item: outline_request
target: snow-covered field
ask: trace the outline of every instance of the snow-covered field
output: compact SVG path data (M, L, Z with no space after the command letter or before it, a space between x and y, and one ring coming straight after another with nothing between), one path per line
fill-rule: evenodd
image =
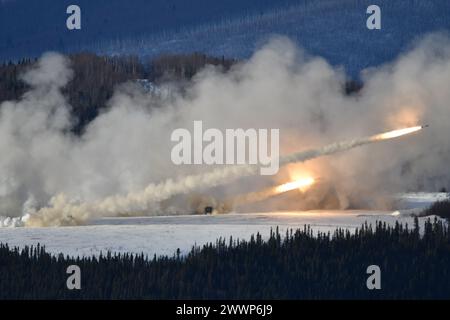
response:
M377 221L382 221L392 225L397 221L412 226L414 219L409 214L429 205L433 202L446 199L449 194L441 193L415 193L396 196L400 208L406 210L394 211L373 211L363 210L347 211L339 210L292 212L247 213L235 213L220 215L197 215L109 218L99 219L86 226L38 228L8 227L0 228L0 243L7 243L11 246L35 245L39 243L45 246L48 252L55 254L63 253L72 256L84 256L97 255L101 252L142 253L149 255L173 255L179 247L182 253L186 253L195 245L202 245L209 242L213 242L220 237L228 239L231 235L234 239L249 239L252 234L260 233L264 238L268 237L271 229L278 227L283 234L288 229L302 228L306 225L310 225L313 231L332 232L337 228L343 228L353 231L367 221L373 224ZM428 218L419 218L421 225Z
M218 237L248 239L252 234L261 233L264 237L268 237L271 228L279 227L281 232L290 229L300 228L306 225L310 225L314 231L331 232L339 227L348 229L352 231L366 221L371 224L378 220L392 224L398 221L412 225L413 217L393 216L391 212L357 211L309 211L307 212L282 212L196 216L191 215L181 216L122 218L110 218L94 221L92 225L75 227L31 228L0 228L0 242L7 243L11 246L35 245L39 243L46 246L47 251L55 254L62 253L73 256L84 255L96 255L105 251L139 253L143 252L151 256L155 254L173 255L178 248L184 253L188 252L194 244L200 245L210 242L214 242Z

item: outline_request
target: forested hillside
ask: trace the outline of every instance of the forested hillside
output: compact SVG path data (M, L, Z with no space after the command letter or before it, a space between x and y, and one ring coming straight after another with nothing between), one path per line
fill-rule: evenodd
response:
M72 109L72 113L75 121L74 129L77 133L88 123L97 116L100 111L107 106L107 101L111 98L115 88L119 85L131 81L144 80L143 86L150 84L154 86L169 81L179 83L189 80L207 65L219 67L224 73L239 60L229 59L222 57L214 57L199 53L171 55L161 55L151 59L143 61L135 56L120 56L116 57L100 56L90 53L80 53L69 55L73 77L63 92L67 97ZM23 59L16 63L11 62L0 65L0 103L9 100L18 100L28 89L21 79L22 74L36 63L37 59ZM362 86L360 82L348 81L343 89L348 94L359 91Z
M95 1L81 0L77 1L82 13L82 30L70 31L66 28L66 7L73 2L66 0L11 0L0 2L0 61L39 56L43 52L51 50L67 53L86 51L109 55L133 54L141 58L154 57L163 54L182 54L200 52L214 56L243 59L247 58L268 39L275 35L287 36L310 53L324 57L334 65L343 66L352 77L357 77L362 69L392 60L419 38L430 32L448 32L450 28L450 2L446 0L423 1L415 0L305 0L233 0L217 1L195 0L190 1L180 0L136 0L131 7L126 0ZM368 30L366 26L368 6L374 4L381 6L381 30Z
M191 79L196 73L207 65L222 66L225 72L236 61L222 58L209 57L203 54L197 53L186 55L162 55L143 62L135 56L127 56L117 57L99 56L89 53L80 53L69 56L74 76L64 91L72 108L75 124L75 131L81 130L86 124L97 116L99 111L107 106L106 102L110 99L116 86L125 82L143 79L156 85L162 81L179 81ZM0 103L7 100L18 100L27 89L20 76L37 61L33 59L24 59L16 63L6 63L0 66Z
M268 240L263 240L259 234L247 241L220 239L201 248L196 247L185 257L176 252L173 257L146 257L142 255L114 255L107 253L99 257L84 258L56 257L47 254L42 247L27 247L22 250L0 245L0 299L48 298L117 299L130 298L143 299L193 299L343 299L347 298L370 299L434 299L448 299L450 295L450 227L440 221L426 222L423 231L419 229L417 221L412 229L398 223L393 227L380 223L373 227L365 225L354 234L343 230L336 230L333 236L329 234L319 234L316 238L308 227L282 235L274 231ZM66 287L66 267L75 264L81 268L81 290L70 291ZM366 272L367 266L376 264L381 269L381 290L367 290L366 281L369 276Z

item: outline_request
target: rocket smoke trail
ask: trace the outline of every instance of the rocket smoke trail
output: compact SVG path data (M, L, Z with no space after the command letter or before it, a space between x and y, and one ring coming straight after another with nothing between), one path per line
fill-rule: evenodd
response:
M185 194L206 187L213 187L228 183L242 177L256 175L259 171L259 165L242 165L219 168L203 174L185 176L177 179L169 179L161 183L148 185L144 190L123 195L110 196L101 200L89 203L75 203L68 201L64 195L57 196L52 199L49 206L42 208L25 220L25 226L57 226L82 224L87 220L97 217L114 216L121 214L128 214L145 213L156 203L178 194ZM280 157L279 162L280 166L291 163L302 162L348 150L365 145L395 138L421 130L422 126L414 127L396 130L363 138L335 143L319 148L299 152Z
M416 126L408 128L395 130L375 135L369 137L335 143L319 148L291 154L283 157L280 160L280 166L285 165L289 163L302 162L316 158L336 153L345 151L361 146L386 140L392 139L408 134L421 130L424 127L420 126Z

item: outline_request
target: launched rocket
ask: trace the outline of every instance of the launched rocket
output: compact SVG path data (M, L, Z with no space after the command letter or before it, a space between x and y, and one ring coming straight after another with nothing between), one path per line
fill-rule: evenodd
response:
M224 167L201 174L184 176L177 179L169 179L160 183L151 183L143 190L122 195L114 195L92 202L74 203L62 196L53 199L51 206L42 208L26 221L26 226L55 226L76 224L95 217L108 216L115 216L119 214L138 212L142 212L151 208L151 203L160 202L178 194L185 194L203 188L227 184L239 178L259 174L258 165L241 165L239 166ZM290 163L303 162L317 158L345 151L368 144L375 143L396 138L419 131L429 125L425 125L395 130L363 138L333 143L326 146L294 153L279 158L279 165L282 166Z

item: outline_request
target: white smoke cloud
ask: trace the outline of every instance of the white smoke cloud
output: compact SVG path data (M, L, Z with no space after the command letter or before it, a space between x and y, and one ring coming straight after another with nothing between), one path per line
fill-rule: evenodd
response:
M36 66L24 75L24 79L32 88L18 101L3 102L0 108L0 216L22 216L30 212L32 217L40 217L35 225L51 225L79 223L90 217L128 213L157 214L168 209L167 204L162 209L158 201L138 200L139 196L153 194L153 200L163 200L195 183L185 178L185 186L175 183L179 177L192 176L211 170L210 166L174 166L170 160L170 134L175 127L191 128L194 120L202 120L205 126L221 129L232 128L280 128L280 155L317 147L334 141L350 139L400 127L429 123L430 127L421 134L388 143L364 148L315 162L321 175L333 183L344 198L365 201L382 197L383 193L420 189L434 189L444 186L450 179L447 166L450 159L449 125L450 41L447 35L432 35L423 40L390 64L365 71L363 75L365 86L358 94L347 96L343 90L345 75L341 69L331 66L322 58L309 56L285 38L275 39L256 52L252 58L234 67L225 74L210 66L196 76L186 93L162 100L128 86L118 88L107 110L90 123L82 137L75 136L68 131L71 125L69 106L61 93L61 89L72 77L68 59L54 53L44 55ZM229 189L245 192L252 191L264 182L254 179L249 182L235 184ZM208 193L208 180L196 181ZM183 206L177 208L169 206L171 211L183 212ZM132 207L124 198L134 198Z

